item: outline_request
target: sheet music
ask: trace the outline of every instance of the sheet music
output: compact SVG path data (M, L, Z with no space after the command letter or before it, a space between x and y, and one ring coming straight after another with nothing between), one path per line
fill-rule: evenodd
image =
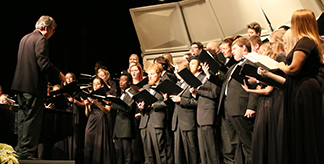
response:
M256 53L248 53L250 54L244 55L244 59L245 58L250 61L256 64L264 69L268 70L269 71L278 69L277 65L278 63L278 62L274 60L267 56L260 55Z

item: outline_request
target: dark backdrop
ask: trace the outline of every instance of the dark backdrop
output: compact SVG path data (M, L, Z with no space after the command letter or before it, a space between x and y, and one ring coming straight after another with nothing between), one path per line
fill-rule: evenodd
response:
M135 53L140 56L141 52L140 47L134 26L128 9L132 8L153 5L162 3L175 2L175 0L166 0L162 2L157 0L114 0L99 1L93 0L69 1L32 1L26 0L22 1L8 0L4 0L0 2L0 27L1 31L0 40L0 83L3 87L3 93L14 94L10 89L16 64L19 42L22 37L35 29L35 23L41 15L49 15L53 17L58 25L56 29L56 33L49 39L50 51L50 59L63 73L72 72L78 76L81 73L94 74L94 63L99 60L103 61L112 75L118 77L119 72L128 67L128 58L130 54ZM54 84L59 82L56 77L51 77L50 81Z

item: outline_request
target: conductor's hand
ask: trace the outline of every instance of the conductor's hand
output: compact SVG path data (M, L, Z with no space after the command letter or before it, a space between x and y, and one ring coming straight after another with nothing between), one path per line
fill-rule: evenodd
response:
M256 112L254 111L255 110L247 109L245 114L244 117L250 118L254 117L254 116Z
M66 80L65 77L61 71L59 74L59 79L61 80L61 84L64 84Z

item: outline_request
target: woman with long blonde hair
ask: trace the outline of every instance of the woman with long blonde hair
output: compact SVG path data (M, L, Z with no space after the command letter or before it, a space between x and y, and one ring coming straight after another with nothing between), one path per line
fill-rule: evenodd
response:
M324 128L322 110L322 94L320 86L316 76L319 72L319 68L323 60L321 42L319 37L317 24L315 16L312 10L302 9L294 12L291 19L291 30L292 36L297 42L287 56L287 66L284 62L278 64L279 69L283 71L286 75L285 79L281 78L281 80L271 74L265 73L268 77L276 79L285 84L284 100L285 102L283 117L283 132L281 136L283 137L282 152L282 156L281 163L286 164L286 163L303 164L307 163L318 164L324 164L324 158L323 154L324 150Z
M283 30L276 30L271 34L269 40L270 38L270 46L274 54L273 59L279 62L286 62L286 57L285 48L284 50L285 44L283 38L285 31Z

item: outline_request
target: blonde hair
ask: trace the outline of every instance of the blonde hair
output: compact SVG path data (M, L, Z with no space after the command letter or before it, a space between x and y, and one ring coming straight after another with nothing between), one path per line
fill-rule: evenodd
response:
M180 61L176 63L177 68L178 66L178 71L180 71L184 69L184 68L188 68L189 70L189 66L188 62L184 61Z
M163 68L159 63L155 63L151 65L147 68L147 70L145 71L150 72L148 71L153 70L157 73L159 73L163 72Z
M131 54L129 57L129 59L134 56L136 57L136 64L139 64L139 58L137 54Z
M314 14L311 10L305 9L299 9L301 10L297 10L292 14L291 21L291 28L293 37L297 39L298 40L302 38L303 37L307 37L315 42L316 46L319 51L319 56L321 60L321 62L323 62L323 58L322 54L323 52L322 50L320 37L318 33L318 27L316 19Z
M165 53L161 56L169 60L170 63L173 64L173 59L172 55L171 55L169 52Z
M285 33L285 31L283 30L277 30L273 32L270 36L270 40L272 40L276 42L277 44L277 46L275 47L273 47L273 51L275 52L279 52L274 54L277 55L278 55L278 54L285 51L284 47L285 43L284 42L283 37Z
M107 81L109 80L111 75L110 75L109 71L102 68L99 68L97 72L97 76L100 71L104 72L104 73L106 76L106 78L102 80Z
M261 49L264 50L265 55L275 60L276 60L276 56L277 56L273 51L270 46L270 43L269 42L265 43L260 46L260 51Z
M285 51L287 55L288 55L291 50L292 50L295 45L297 41L295 37L294 39L292 36L292 31L289 29L288 29L285 34L283 38L284 39L286 43L285 44Z

